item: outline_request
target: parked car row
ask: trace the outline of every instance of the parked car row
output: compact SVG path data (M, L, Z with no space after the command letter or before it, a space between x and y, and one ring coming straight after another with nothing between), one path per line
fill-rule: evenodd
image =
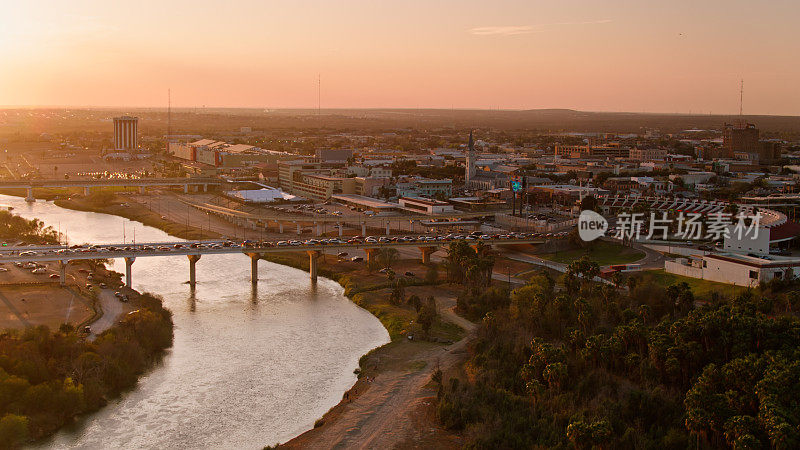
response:
M357 236L345 238L332 238L297 240L265 241L258 241L246 240L239 242L229 240L217 242L180 242L171 244L110 246L93 245L87 246L76 245L68 248L42 250L21 252L18 256L31 256L53 254L63 255L78 254L87 252L104 253L117 253L121 252L130 253L159 251L164 252L189 249L260 248L291 246L343 245L379 244L394 243L442 243L460 240L471 241L485 241L535 239L557 239L566 237L567 232L549 233L515 232L504 234L488 234L478 231L467 234L425 235L413 236Z

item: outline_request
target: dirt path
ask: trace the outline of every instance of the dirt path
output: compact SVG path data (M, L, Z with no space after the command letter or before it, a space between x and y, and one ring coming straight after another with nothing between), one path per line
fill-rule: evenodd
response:
M459 341L449 346L435 346L431 344L401 342L393 343L388 346L428 346L410 355L407 361L399 367L381 372L374 377L362 376L343 401L323 417L324 424L286 443L282 448L310 448L314 449L331 448L387 449L394 448L460 448L459 439L432 424L432 418L427 416L435 399L435 389L430 386L432 373L439 367L444 371L466 358L466 347L477 325L454 314L455 297L437 298L440 312L443 318L467 329L469 333ZM395 365L388 361L393 356L388 355L375 363Z
M94 322L90 324L91 330L90 340L94 340L99 335L111 327L118 319L121 315L129 310L123 302L116 298L112 289L102 289L98 295L98 299L101 305L103 313L101 317Z

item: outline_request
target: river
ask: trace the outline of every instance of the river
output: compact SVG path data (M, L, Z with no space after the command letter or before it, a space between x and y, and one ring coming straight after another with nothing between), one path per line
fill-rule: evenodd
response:
M313 427L314 421L336 404L357 379L353 372L362 354L389 341L388 333L373 315L349 302L338 283L323 278L313 287L306 272L260 260L258 287L251 288L249 258L243 255L204 255L197 264L197 288L193 297L188 286L188 260L185 256L137 258L133 266L133 288L160 295L174 315L174 345L160 364L142 378L135 389L41 444L40 448L257 448L286 441ZM30 205L22 198L0 195L0 204L14 207L13 212L27 218L37 218L68 236L70 244L87 242L100 243L120 242L133 240L134 230L136 242L178 241L160 230L111 215L68 210L40 200ZM125 272L121 260L113 266L118 271Z

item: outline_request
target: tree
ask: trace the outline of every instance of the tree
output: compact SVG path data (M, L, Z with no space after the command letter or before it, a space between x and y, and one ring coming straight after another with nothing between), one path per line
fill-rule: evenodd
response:
M27 417L13 414L6 414L0 421L0 448L13 448L24 442L28 439L28 423L29 421Z
M417 323L421 326L424 337L429 337L432 326L438 316L438 313L435 298L431 296L427 299L418 312L417 319Z
M380 257L381 262L385 268L391 268L392 264L397 260L398 255L398 251L394 248L382 248L379 254L379 259Z

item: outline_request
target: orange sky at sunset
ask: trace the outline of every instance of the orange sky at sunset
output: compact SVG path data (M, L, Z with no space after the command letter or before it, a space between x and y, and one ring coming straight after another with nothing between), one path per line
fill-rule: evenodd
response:
M322 79L322 107L493 108L515 109L568 108L585 110L732 114L738 112L739 79L745 79L744 111L749 114L800 114L800 36L796 22L800 14L800 1L676 0L667 2L610 0L520 1L353 1L165 1L0 1L0 105L117 106L166 106L166 88L172 88L173 106L260 107L317 107L317 73Z

